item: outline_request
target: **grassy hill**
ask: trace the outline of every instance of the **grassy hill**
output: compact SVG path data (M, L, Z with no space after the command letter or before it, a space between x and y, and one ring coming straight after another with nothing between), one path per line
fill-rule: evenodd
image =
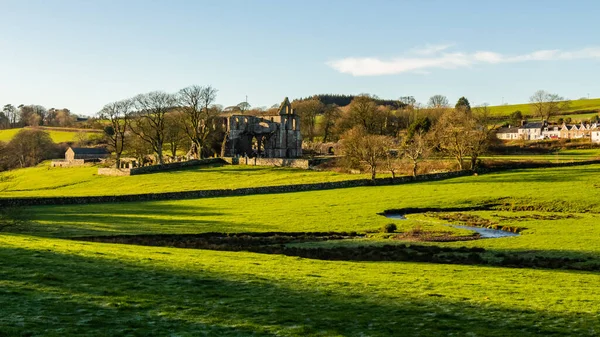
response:
M169 233L375 230L392 221L403 231L410 229L457 231L424 214L411 216L405 220L391 220L376 214L387 209L411 207L438 207L475 206L499 200L530 211L471 211L466 213L526 228L519 237L440 243L422 243L451 249L463 247L485 249L484 259L500 259L507 253L522 257L569 258L583 266L600 265L599 189L592 183L600 178L600 165L568 168L515 171L406 185L208 199L118 204L31 207L24 210L31 222L24 227L6 228L0 237L0 335L207 335L230 336L268 335L291 336L383 336L400 335L423 336L457 335L474 336L595 336L600 329L598 312L600 272L565 269L415 262L325 260L273 254L73 241L76 236L151 233ZM405 247L415 242L380 238L291 244L296 247L345 247L349 251L384 245ZM238 180L247 179L243 171L231 173Z
M41 129L48 132L55 143L68 142L74 142L78 141L78 134L81 133L85 134L88 138L94 135L99 133L98 130L78 129L74 129L70 130L63 128L57 128L45 127ZM4 142L8 142L23 128L16 128L10 129L0 130L0 141Z
M571 101L569 108L564 114L573 114L574 112L587 113L589 114L592 110L597 115L600 110L600 98L596 98L592 99L588 99L576 100ZM508 116L512 113L518 110L522 112L524 116L525 115L532 115L531 109L529 104L525 103L525 104L504 105L496 106L491 106L490 109L493 116Z

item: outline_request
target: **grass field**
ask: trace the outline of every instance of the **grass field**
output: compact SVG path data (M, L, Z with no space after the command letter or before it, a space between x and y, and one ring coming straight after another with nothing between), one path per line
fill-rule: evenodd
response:
M36 167L13 170L0 175L0 198L14 197L57 196L87 196L135 194L214 189L222 189L309 183L328 181L340 181L354 179L367 178L367 175L354 175L337 173L329 171L319 172L300 169L241 166L204 167L145 175L114 177L97 175L97 167L51 168L46 161Z
M0 174L0 198L21 197L82 196L118 195L216 189L227 189L251 187L338 181L370 178L365 174L345 174L328 171L309 171L300 169L233 166L196 168L176 171L125 177L97 176L97 167L52 168L45 162L36 167L14 170ZM503 155L482 157L483 160L498 161L530 161L571 162L600 159L600 149L586 149L584 150L563 150L551 155ZM385 173L378 176L385 177L390 175Z
M600 149L574 149L570 150L561 150L553 154L516 155L487 155L481 157L482 160L517 161L539 161L555 163L566 162L574 162L600 159Z
M579 257L589 263L600 262L598 215L600 164L579 167L513 171L434 182L323 191L192 200L114 204L30 207L24 211L34 223L0 234L0 335L164 335L193 336L197 335L364 336L412 335L417 336L455 335L460 336L596 336L600 330L600 275L597 271L495 267L473 265L400 262L327 261L280 255L111 244L73 241L68 237L88 235L167 233L376 230L391 220L376 214L385 210L409 207L439 207L474 206L497 200L532 211L478 211L470 213L527 228L518 237L434 244L449 247L483 247L490 253L509 252L526 255ZM432 231L447 226L423 214L416 214L407 220L395 220L401 231L419 226ZM323 242L321 246L403 244L399 241L362 239L350 242ZM548 220L531 215L568 215L573 217Z
M74 129L74 131L54 130L50 128L43 129L48 132L55 143L68 142L74 142L78 141L77 136L80 131ZM0 141L4 142L8 142L23 128L16 128L14 129L10 129L0 130ZM90 132L83 132L89 137L96 133Z
M522 112L524 116L525 115L532 115L530 104L525 103L525 104L504 105L496 106L490 106L491 114L495 116L507 116L514 112L518 110ZM592 98L594 99L573 100L570 104L568 110L565 112L583 111L596 110L600 110L600 98Z

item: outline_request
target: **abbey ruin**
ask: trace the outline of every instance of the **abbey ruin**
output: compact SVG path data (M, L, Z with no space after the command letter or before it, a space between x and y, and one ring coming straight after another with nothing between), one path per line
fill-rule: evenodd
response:
M297 158L302 156L302 139L300 131L300 118L295 113L287 97L286 97L279 107L278 116L254 116L239 114L229 116L226 124L228 135L225 151L225 156L236 157L289 158Z

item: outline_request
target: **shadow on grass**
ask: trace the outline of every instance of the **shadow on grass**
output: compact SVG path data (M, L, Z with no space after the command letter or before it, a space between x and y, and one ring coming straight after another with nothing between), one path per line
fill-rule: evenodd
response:
M475 247L441 247L432 245L398 244L364 245L333 245L322 247L295 245L299 243L312 243L322 241L335 241L361 238L357 233L315 232L278 232L264 233L223 233L135 235L104 236L72 238L76 240L95 242L183 248L206 249L219 251L244 252L292 256L319 260L340 261L394 261L465 265L479 265L518 268L554 269L600 272L600 261L597 254L578 252L561 251L558 255L552 251L543 251L498 250Z
M272 226L261 224L241 224L215 220L217 216L229 215L223 211L217 211L213 208L196 205L190 206L160 202L160 206L153 202L130 204L101 204L94 207L86 206L82 207L64 206L40 206L22 209L30 212L31 223L27 229L19 232L33 234L39 236L57 236L66 237L76 235L113 235L118 233L181 232L188 233L214 231L214 228L224 228L225 230L236 231L236 229L263 231L268 230Z
M170 260L155 262L140 256L140 261L106 259L101 254L96 258L45 251L34 251L18 248L0 248L0 307L0 334L36 335L40 334L133 335L216 335L223 336L256 335L288 335L295 336L318 335L376 336L409 335L436 336L452 333L458 335L512 336L563 335L576 327L578 321L597 322L597 315L584 313L572 315L549 311L519 310L448 299L440 294L421 295L408 298L393 298L364 292L364 288L343 288L344 280L338 280L341 287L332 288L316 279L310 288L299 290L292 279L272 280L244 271L235 271L230 274L215 273L198 268L169 267ZM580 328L578 335L586 335Z

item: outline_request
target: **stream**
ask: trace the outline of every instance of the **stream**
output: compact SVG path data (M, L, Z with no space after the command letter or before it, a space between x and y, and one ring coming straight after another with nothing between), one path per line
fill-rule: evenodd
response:
M479 234L481 238L495 238L510 237L519 236L519 234L501 230L490 229L486 228L470 226L460 225L446 224L449 226L456 228L462 229L471 230ZM382 214L387 218L397 220L406 220L407 218L401 214L397 214L390 213L386 214Z

